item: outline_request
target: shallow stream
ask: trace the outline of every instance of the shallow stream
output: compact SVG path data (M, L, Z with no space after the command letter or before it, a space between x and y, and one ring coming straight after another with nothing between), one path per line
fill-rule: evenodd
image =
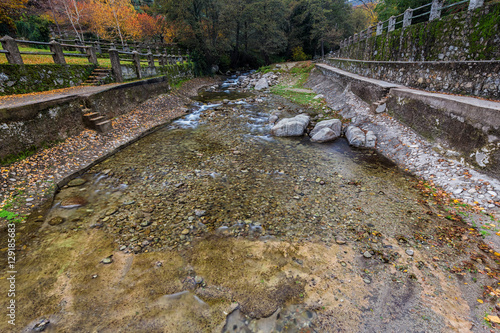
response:
M383 324L369 307L370 297L362 289L378 280L390 291L390 283L418 275L413 257L429 258L436 254L436 230L444 225L454 229L453 223L436 215L432 206L425 202L414 187L416 180L373 151L352 149L343 138L327 144L311 143L307 136L296 138L277 138L270 136L269 113L279 108L289 116L303 112L298 106L272 95L253 96L231 89L238 78L233 78L218 89L201 93L186 116L131 145L92 169L57 195L43 228L57 228L61 231L101 229L113 240L115 251L121 255L139 256L152 252L159 258L169 251L179 251L186 261L186 269L175 276L180 282L162 302L194 298L184 290L200 290L215 285L231 293L231 297L219 296L238 303L226 320L223 331L232 332L298 332L302 327L323 333L322 326L342 328L341 319L336 326L324 318L318 319L318 311L341 307L347 296L352 304L336 314L342 319L349 314L377 317L377 326L372 322L353 327L353 332L397 326L397 321ZM431 330L446 327L446 320L422 303L419 309L431 320L421 321L422 315L407 314L401 319L405 326ZM278 252L263 249L258 258L267 264L252 265L246 261L257 256L253 250L243 250L273 242L285 243L294 248ZM339 271L347 267L354 278L346 297L334 296L330 289L344 279ZM197 306L212 306L216 299L201 291L195 294ZM406 270L386 271L395 278L387 279L383 262L406 264ZM396 316L408 305L387 298ZM308 260L326 260L329 255L336 264L307 265ZM322 292L313 291L315 285L329 280L334 281ZM266 265L282 271L278 274L271 270L264 274L258 270ZM454 253L455 249L444 248L439 255ZM304 251L300 244L316 244ZM360 262L364 256L377 263ZM317 274L313 285L308 274ZM385 304L378 309L383 317ZM411 297L420 293L412 288ZM259 289L262 284L272 289ZM313 252L323 247L325 252Z

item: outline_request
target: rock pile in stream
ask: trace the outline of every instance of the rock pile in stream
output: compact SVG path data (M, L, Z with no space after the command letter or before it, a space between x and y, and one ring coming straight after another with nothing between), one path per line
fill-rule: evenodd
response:
M343 129L342 122L338 119L331 119L318 122L309 134L311 141L321 143L333 141L338 138L344 133L350 145L358 148L362 147L371 148L375 148L377 138L372 131L365 132L358 127L350 125ZM290 136L300 136L304 135L310 121L310 117L306 114L301 114L292 118L285 118L278 121L281 111L273 111L268 121L271 125L275 125L271 129L271 134L275 136L285 137Z
M274 85L278 84L280 78L279 73L269 72L265 74L260 73L256 73L246 76L240 76L238 84L238 88L253 88L258 91L265 90Z

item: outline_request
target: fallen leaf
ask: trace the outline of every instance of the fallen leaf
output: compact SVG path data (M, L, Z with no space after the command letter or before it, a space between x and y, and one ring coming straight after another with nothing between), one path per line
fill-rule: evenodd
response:
M500 318L497 316L488 315L487 317L489 321L499 324L500 324Z
M482 304L483 304L483 300L479 299L477 299L477 302L481 303Z

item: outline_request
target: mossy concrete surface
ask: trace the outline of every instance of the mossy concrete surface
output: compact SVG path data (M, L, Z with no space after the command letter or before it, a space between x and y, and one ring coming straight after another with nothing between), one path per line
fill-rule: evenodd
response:
M446 16L436 21L418 23L409 27L366 39L343 48L336 54L338 57L363 60L392 61L429 61L442 60L446 61L485 60L500 60L500 12L500 3L485 6L472 11L466 11Z
M80 133L84 128L82 113L83 106L89 108L94 112L99 112L108 119L112 118L130 111L149 98L168 92L172 85L180 81L194 77L192 70L184 71L182 67L167 75L155 78L121 84L115 84L96 87L82 87L57 94L41 95L36 98L25 103L17 103L14 97L0 106L0 158L21 152L31 147L39 147L45 142L62 140Z
M87 79L95 67L95 65L59 65L55 64L35 65L22 65L0 64L0 96L38 92L70 87L79 85Z

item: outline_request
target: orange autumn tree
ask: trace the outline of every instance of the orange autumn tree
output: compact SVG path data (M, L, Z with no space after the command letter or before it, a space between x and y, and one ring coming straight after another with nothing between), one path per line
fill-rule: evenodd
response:
M137 13L129 0L88 0L85 5L86 7L86 17L85 21L91 31L103 38L111 38L109 39L120 38L122 45L127 38L136 39L140 37L141 33Z
M11 30L15 30L14 18L20 15L22 9L24 9L28 0L0 0L0 24L4 24L8 26Z
M173 30L169 23L165 18L159 15L154 17L146 13L138 14L138 24L142 40L158 40L162 41L166 43L171 43L173 39L174 35Z

